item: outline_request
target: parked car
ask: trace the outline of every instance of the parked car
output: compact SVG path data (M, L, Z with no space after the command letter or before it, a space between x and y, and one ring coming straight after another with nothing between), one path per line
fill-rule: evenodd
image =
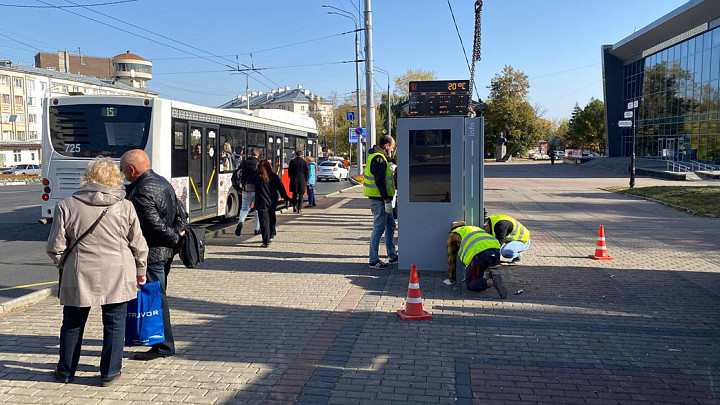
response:
M332 160L323 161L318 167L317 181L333 179L338 181L343 180L349 180L349 171L344 165L342 161Z
M559 150L555 150L557 151L554 151L555 157L559 159L563 159L565 156L565 155L564 151Z
M3 171L2 174L11 175L41 175L41 170L39 165L29 164L22 164L14 166L10 169Z
M587 150L585 150L582 152L582 156L585 157L597 157L602 156L598 153L593 151Z
M550 158L548 154L542 153L534 152L529 155L529 157L530 159L535 160L549 160Z

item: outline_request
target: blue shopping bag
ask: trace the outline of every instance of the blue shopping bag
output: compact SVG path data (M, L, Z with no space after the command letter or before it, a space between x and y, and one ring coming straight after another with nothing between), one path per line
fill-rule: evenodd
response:
M149 346L165 341L163 320L162 315L162 299L159 281L154 281L142 285L136 299L129 301L127 307L127 314L125 336L125 346Z

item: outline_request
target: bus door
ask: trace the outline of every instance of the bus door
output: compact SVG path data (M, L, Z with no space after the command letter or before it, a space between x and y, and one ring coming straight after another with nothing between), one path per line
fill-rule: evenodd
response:
M218 192L218 138L218 127L201 123L190 122L190 142L191 150L189 168L190 191L189 200L191 219L217 216Z
M280 135L276 136L270 135L268 137L268 154L267 158L271 161L274 171L279 175L281 175L282 165L282 161L281 157L282 153L282 136Z

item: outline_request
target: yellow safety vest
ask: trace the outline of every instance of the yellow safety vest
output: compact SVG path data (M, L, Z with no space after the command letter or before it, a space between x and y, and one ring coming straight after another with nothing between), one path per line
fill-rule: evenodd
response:
M377 153L370 154L367 159L364 173L363 192L365 196L372 197L382 197L376 184L375 179L370 170L372 160L377 156L382 156L386 163L385 185L388 197L394 197L395 191L392 168L387 163L387 157L382 153Z
M481 252L491 248L500 249L500 244L496 238L486 232L481 228L473 226L461 226L451 231L461 236L462 239L460 251L458 252L458 256L465 266L469 266L474 256Z
M521 223L515 219L509 216L505 215L493 215L488 217L490 221L490 233L495 237L494 225L498 222L502 220L506 220L513 223L513 231L507 235L503 243L514 241L520 241L524 243L528 242L530 238L530 231L525 227Z

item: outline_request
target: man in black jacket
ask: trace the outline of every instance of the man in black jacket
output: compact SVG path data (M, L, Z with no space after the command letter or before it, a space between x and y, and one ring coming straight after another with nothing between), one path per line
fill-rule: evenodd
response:
M154 345L149 351L136 354L134 358L138 360L147 360L174 355L175 350L166 292L167 280L174 254L174 249L178 244L184 231L178 232L174 226L177 213L177 197L171 184L164 178L151 170L148 154L138 148L124 153L121 159L121 169L127 180L131 182L126 188L126 198L132 202L137 213L141 229L149 248L147 267L147 282L159 281L161 287L162 301L162 314L164 326L165 341Z
M241 162L239 166L236 170L240 171L240 183L243 190L237 190L238 192L242 191L242 205L238 217L238 222L235 231L235 235L240 236L244 222L250 210L255 197L255 186L252 184L248 184L248 180L255 174L259 161L260 154L258 149L252 149L250 153L251 156ZM254 215L255 223L255 235L260 234L260 224L257 211L256 210Z
M296 157L289 162L288 169L288 173L290 181L289 188L293 195L293 212L301 212L303 201L303 196L307 187L307 183L309 176L309 169L306 161L303 157L303 151L299 150L295 152Z

